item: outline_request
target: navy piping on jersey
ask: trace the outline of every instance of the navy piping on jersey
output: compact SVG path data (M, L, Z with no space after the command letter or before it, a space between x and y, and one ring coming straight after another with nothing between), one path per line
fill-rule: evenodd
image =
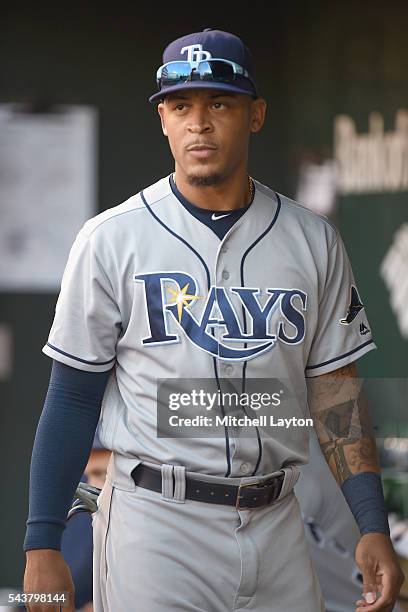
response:
M228 232L235 224L247 211L253 203L256 191L255 186L249 203L246 207L230 212L228 218L216 224L211 223L212 217L211 212L225 212L223 211L214 211L210 209L201 209L187 200L177 187L174 180L173 175L170 175L169 182L173 193L188 212L208 227L222 240ZM262 444L258 427L255 426L258 442L258 457L255 469L252 475L255 475L261 460L262 452ZM242 373L242 393L245 393L245 384L246 362L244 362ZM246 316L244 307L242 307L245 329L246 332ZM243 407L243 412L249 416L245 407ZM218 377L216 375L218 387L220 386ZM262 235L253 243L255 245ZM242 279L241 286L244 286ZM241 269L241 279L243 278ZM247 256L245 252L244 259ZM247 347L247 342L244 346Z
M248 248L242 256L240 268L241 286L245 287L244 272L244 266L245 260L250 251L254 248L263 237L268 234L276 222L281 208L281 201L279 195L275 192L278 204L275 214L270 224L266 229ZM255 475L260 464L262 456L262 442L258 427L255 426L257 434L259 451L258 452L258 459L252 475L253 476ZM242 382L243 383L242 390L243 394L245 391L245 381L247 362L246 360L243 365ZM247 324L245 308L242 306L244 326L244 333L247 333ZM245 349L247 346L247 342L245 342Z
M141 198L147 209L155 220L166 230L185 245L196 255L206 271L207 281L207 288L210 292L211 280L209 270L207 264L199 253L183 238L171 229L155 214L150 206L147 202L142 189L140 193ZM227 470L225 477L229 476L231 472L231 462L229 442L229 436L228 427L224 425L226 448ZM217 366L215 357L213 357L213 363L215 376L219 387L219 382ZM225 416L223 405L221 403L222 414Z
M113 488L110 495L109 510L107 525L104 540L104 550L105 572L105 579L107 579L108 573L108 564L107 547L109 530L111 525L111 516L112 504Z
M186 245L198 258L201 262L206 271L207 281L208 290L210 290L210 285L211 281L210 278L210 274L206 263L202 257L186 240L171 229L155 214L150 206L147 202L144 196L143 190L139 193L147 209L156 221L166 229L170 233L176 238Z
M334 358L316 365L308 366L306 366L306 370L319 368L334 362L340 360L353 354L368 345L374 342L373 338L354 349L346 353Z
M101 365L107 365L111 363L111 362L115 360L115 357L107 361L101 362L96 362L83 359L70 354L60 349L59 349L48 342L45 344L50 347L52 349L61 354L71 358L76 361L87 364L92 365L98 366Z

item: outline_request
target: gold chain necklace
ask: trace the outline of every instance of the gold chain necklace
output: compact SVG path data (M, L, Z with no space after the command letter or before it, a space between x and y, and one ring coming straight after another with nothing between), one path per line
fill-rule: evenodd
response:
M249 174L248 176L248 185L250 194L249 195L249 200L248 205L252 202L254 195L255 188L253 180L250 176ZM176 184L176 180L175 173L173 173L173 179L175 184Z
M255 188L254 183L252 178L248 175L248 182L250 193L249 202L248 204L252 202L254 194Z

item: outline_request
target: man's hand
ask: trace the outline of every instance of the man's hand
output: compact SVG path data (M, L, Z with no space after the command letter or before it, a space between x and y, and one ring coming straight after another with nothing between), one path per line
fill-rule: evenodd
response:
M356 612L374 612L379 611L392 612L395 603L399 592L404 580L404 576L400 567L390 539L387 535L379 533L369 533L362 536L356 548L355 560L363 575L363 599L356 601Z
M67 592L69 597L68 606L63 608L64 612L74 612L75 608L74 603L74 587L70 570L63 557L60 551L48 549L38 549L26 551L26 565L24 577L24 592L29 593L46 593ZM60 612L61 606L54 606L37 604L27 606L28 612Z

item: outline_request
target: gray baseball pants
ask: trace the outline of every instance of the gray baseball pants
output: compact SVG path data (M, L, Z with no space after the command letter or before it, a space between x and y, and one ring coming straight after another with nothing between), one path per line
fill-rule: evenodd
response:
M129 473L115 478L112 465L98 502L98 510L93 516L94 548L94 612L235 612L247 610L259 612L325 612L319 584L309 555L298 503L293 488L299 474L297 466L285 468L285 479L280 496L274 504L259 509L239 510L233 507L194 501L184 498L185 471L183 465L174 468L175 484L173 491L173 466L162 465L163 494L134 485ZM226 478L193 474L203 480L233 483L249 482L258 478Z

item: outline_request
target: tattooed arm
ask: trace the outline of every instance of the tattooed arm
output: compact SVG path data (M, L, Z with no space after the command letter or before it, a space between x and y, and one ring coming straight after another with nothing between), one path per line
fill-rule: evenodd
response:
M389 537L387 512L382 491L375 437L366 399L361 392L362 383L358 378L356 364L352 363L333 372L308 379L308 398L309 406L322 451L333 474L340 486L360 529L362 536L356 548L355 558L363 576L363 599L356 601L356 612L391 612L404 579Z
M355 363L351 363L330 373L308 379L308 403L322 451L335 478L340 485L350 476L362 472L370 471L379 473L379 467L374 433L366 400L361 392L362 383L359 379Z

